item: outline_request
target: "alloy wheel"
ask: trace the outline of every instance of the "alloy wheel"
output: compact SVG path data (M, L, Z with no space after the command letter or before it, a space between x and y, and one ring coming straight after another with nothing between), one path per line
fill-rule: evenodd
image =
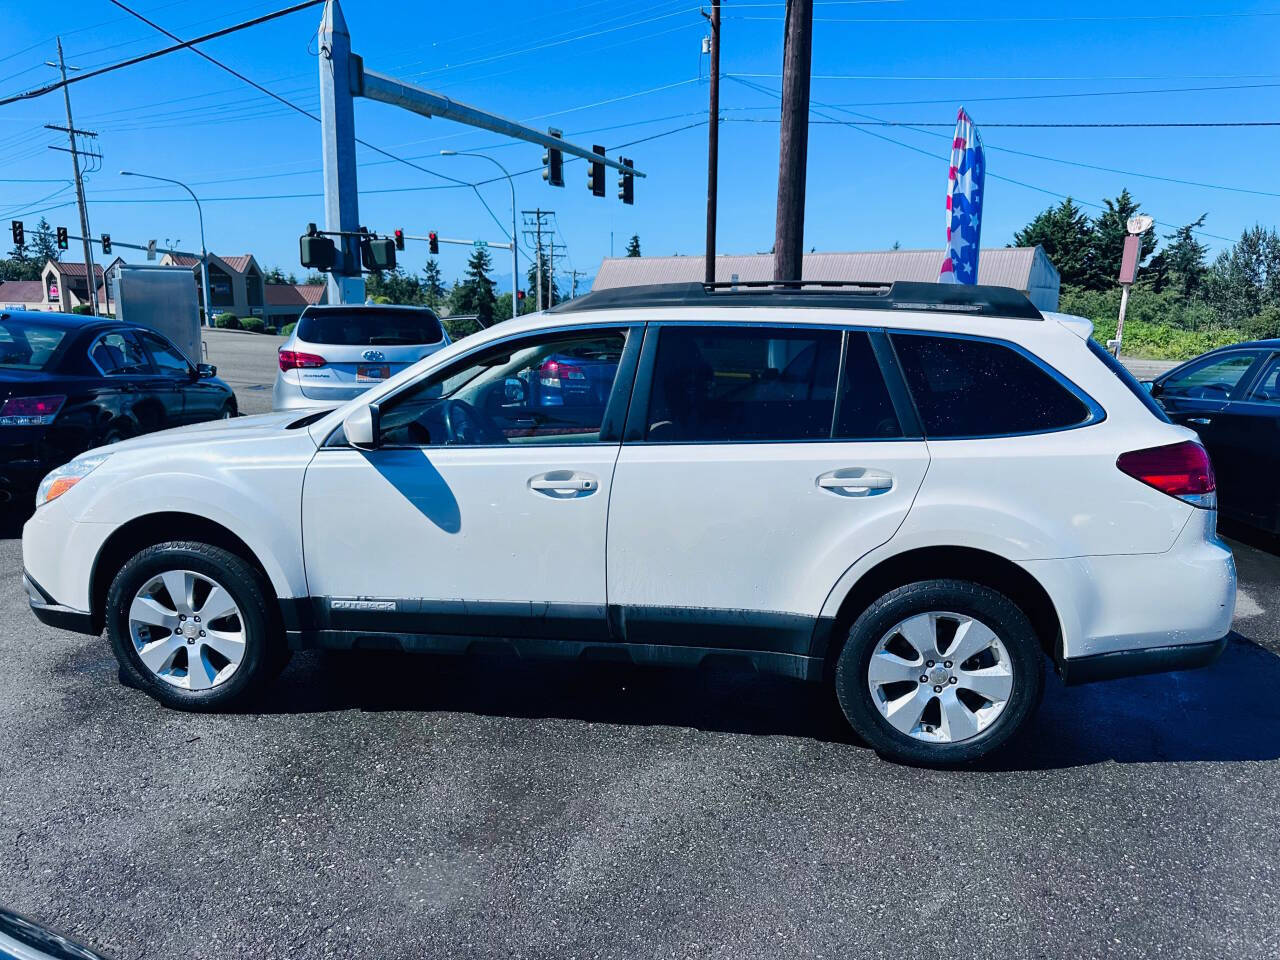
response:
M973 617L953 612L930 612L915 615L894 626L879 640L868 662L867 679L873 702L883 718L896 730L917 740L938 743L956 743L977 736L998 719L1011 698L1015 679L1009 652L994 631Z
M143 665L157 678L175 687L193 691L207 690L223 684L236 672L244 657L246 641L245 625L239 609L228 590L211 577L191 570L171 570L151 578L136 593L129 610L129 631L136 652Z

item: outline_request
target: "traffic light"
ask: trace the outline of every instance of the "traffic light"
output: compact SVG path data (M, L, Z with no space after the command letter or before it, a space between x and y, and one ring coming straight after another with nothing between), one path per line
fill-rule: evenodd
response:
M561 150L557 148L548 148L543 157L544 170L542 174L544 179L553 187L564 187L563 172L563 155ZM558 139L562 138L562 131L554 128L549 128L548 132L550 136Z
M517 302L522 304L526 297L526 291L522 289L517 289Z
M439 254L439 246L438 235L434 230L428 233L429 249L430 254L435 255Z
M396 250L394 240L385 238L367 237L362 239L361 249L362 259L365 268L374 272L388 271L396 269Z
M14 246L20 248L25 245L24 224L19 220L12 220L11 225L12 235Z
M56 244L58 249L64 251L69 249L68 231L66 227L58 227L56 230Z
M628 171L619 172L618 183L618 196L624 204L631 205L634 201L634 175ZM630 168L634 165L631 160L620 156L619 161L625 168Z
M305 268L323 271L330 271L336 263L336 245L331 238L318 235L315 223L310 223L306 234L300 237L300 263Z
M109 234L103 233L101 236L101 240L102 254L105 256L110 255L112 250L111 238Z
M603 163L598 161L590 161L588 167L588 186L594 196L603 198L606 194L605 181L605 167ZM601 156L605 156L605 147L598 145L593 145L593 152Z
M394 232L395 250L403 251L405 248L405 241L404 234L402 229L397 228Z

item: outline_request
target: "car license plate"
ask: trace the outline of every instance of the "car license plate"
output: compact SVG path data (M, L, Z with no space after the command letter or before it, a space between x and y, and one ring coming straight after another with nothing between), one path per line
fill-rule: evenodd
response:
M384 380L389 377L389 365L384 364L380 365L358 365L356 378L357 382L375 382Z

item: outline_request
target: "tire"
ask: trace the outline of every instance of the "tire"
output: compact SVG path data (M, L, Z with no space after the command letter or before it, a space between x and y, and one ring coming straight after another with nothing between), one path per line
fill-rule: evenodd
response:
M855 621L836 662L835 685L839 705L852 728L883 757L913 765L951 767L971 762L1001 747L1020 730L1039 704L1044 688L1044 658L1039 641L1025 613L1003 593L971 582L948 579L916 582L890 591L871 604ZM938 656L931 658L924 652L933 641Z
M228 402L223 407L219 415L219 419L231 419L237 417L237 410L234 403Z
M128 561L114 578L107 596L107 630L126 683L139 687L166 706L189 711L215 711L245 701L282 670L290 657L273 610L271 589L262 574L242 558L221 548L198 542L168 542L145 548ZM233 615L211 616L233 608ZM188 594L175 602L174 593Z

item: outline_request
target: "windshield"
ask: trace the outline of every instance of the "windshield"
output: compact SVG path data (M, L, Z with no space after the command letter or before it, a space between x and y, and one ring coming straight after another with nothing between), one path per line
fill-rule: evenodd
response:
M0 369L44 370L66 334L64 329L37 321L0 314Z
M297 330L297 338L308 343L350 346L401 345L431 344L440 342L444 338L440 323L434 312L421 308L368 307L353 307L341 309L327 309L302 313Z

